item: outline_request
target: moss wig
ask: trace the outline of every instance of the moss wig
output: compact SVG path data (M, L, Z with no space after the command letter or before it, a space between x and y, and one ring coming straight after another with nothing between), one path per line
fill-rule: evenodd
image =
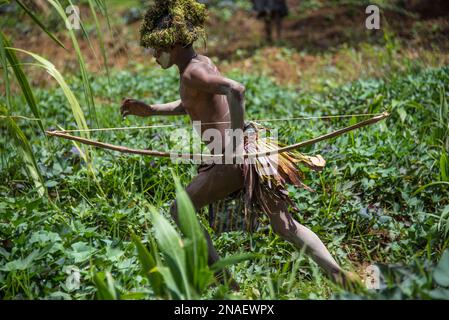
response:
M180 44L186 46L191 44L200 38L205 39L205 32L204 25L207 17L207 13L205 5L197 2L196 0L155 0L153 4L146 13L140 31L141 36L140 45L146 48L163 48L172 47L176 44Z

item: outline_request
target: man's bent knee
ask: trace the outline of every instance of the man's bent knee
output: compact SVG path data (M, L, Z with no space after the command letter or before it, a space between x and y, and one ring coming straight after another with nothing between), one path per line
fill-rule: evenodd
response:
M274 218L272 217L270 223L271 221L271 226L274 233L280 237L286 240L288 240L291 238L291 234L292 232L289 227L287 222L282 220L281 218Z

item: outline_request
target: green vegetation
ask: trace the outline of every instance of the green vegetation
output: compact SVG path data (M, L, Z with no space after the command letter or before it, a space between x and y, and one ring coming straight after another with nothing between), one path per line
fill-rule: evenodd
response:
M80 74L61 74L50 61L33 53L12 49L5 35L1 37L0 56L2 68L0 109L0 299L129 299L183 298L314 299L341 298L449 299L449 111L449 67L429 68L425 62L413 61L398 65L398 44L391 39L379 53L368 51L372 59L381 61L383 69L374 75L368 71L364 78L347 83L316 73L311 86L302 91L293 86L282 86L263 74L232 71L228 75L246 86L247 119L261 119L378 113L387 110L393 114L387 121L301 150L305 154L321 154L328 162L323 173L308 172L306 184L315 189L315 193L293 188L288 189L301 212L296 218L319 236L342 265L362 275L368 265L379 264L385 285L379 291L361 290L347 292L331 283L311 260L278 237L264 224L253 234L236 231L217 234L209 228L223 260L210 268L205 265L204 239L198 235L199 222L208 228L206 209L196 219L179 185L185 186L196 173L195 165L174 164L168 159L158 159L85 148L68 141L45 138L42 129L81 129L87 126L100 128L160 124L188 125L187 118L120 119L119 104L123 96L138 97L154 104L178 99L178 81L176 69L164 70L137 64L136 70L110 70L109 76L89 74L81 50L75 52ZM357 122L358 118L337 118L330 120L285 121L268 123L270 127L279 130L280 141L288 144L311 138ZM92 139L136 148L171 149L170 130L156 129L90 133ZM226 265L242 289L233 293L226 284L217 283L211 274ZM36 67L54 77L58 86L35 87L27 74ZM168 214L170 203L177 195L180 200L180 215L189 221L178 231ZM68 34L74 49L82 35ZM85 1L101 13L101 1ZM347 48L355 55L361 52L358 48ZM52 39L62 39L58 33Z
M266 78L232 75L247 85L248 119L336 114L371 113L388 109L394 114L387 122L319 145L304 152L319 152L328 160L328 166L322 174L311 174L309 184L318 191L314 193L293 189L289 190L303 212L298 219L318 234L342 263L349 268L371 263L406 264L438 261L448 244L448 185L440 184L419 188L433 182L447 181L448 115L447 111L449 68L442 68L422 72L388 81L360 81L323 94L301 93L277 86ZM194 174L195 167L187 165L172 165L169 160L115 154L101 150L95 150L95 174L103 193L93 181L79 153L70 142L44 139L35 133L39 127L23 123L22 127L29 138L50 197L39 197L23 170L22 161L3 134L1 146L9 151L1 155L2 209L1 235L2 239L0 278L3 298L93 298L96 292L92 276L98 271L110 272L121 290L133 292L148 290L147 279L141 276L138 259L131 237L132 232L140 238L147 238L153 223L151 206L166 212L175 192L171 171L178 175L184 186ZM308 259L293 253L293 248L274 236L270 230L264 228L251 236L241 232L224 233L214 239L223 256L251 251L260 254L259 258L231 267L236 279L242 283L242 295L251 298L327 298L332 296L332 286ZM99 98L120 97L125 91L133 96L162 101L175 99L177 89L176 70L151 69L137 73L120 72L113 74L110 87L107 78L98 78L92 81L93 94ZM75 121L60 89L36 90L36 98L46 127L74 128ZM93 138L103 141L136 147L149 147L163 150L169 148L168 132L150 131L103 133ZM279 125L280 135L286 143L303 140L345 125L347 121L341 120L297 122ZM99 121L102 128L120 124L116 100L100 107ZM79 288L67 287L71 269L80 271L81 283ZM82 84L78 79L71 79L70 84L75 93ZM174 120L180 125L187 124L184 118ZM26 114L26 109L18 109L17 113ZM291 270L298 270L292 275L285 276ZM420 290L412 294L420 297Z

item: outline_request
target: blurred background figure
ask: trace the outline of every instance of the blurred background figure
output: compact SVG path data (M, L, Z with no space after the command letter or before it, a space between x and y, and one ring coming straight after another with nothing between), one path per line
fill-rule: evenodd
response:
M289 12L286 0L252 0L253 6L254 11L257 13L257 17L264 20L265 24L266 40L271 43L273 39L272 34L273 24L275 24L277 40L281 39L282 33L282 22L283 18L287 16Z

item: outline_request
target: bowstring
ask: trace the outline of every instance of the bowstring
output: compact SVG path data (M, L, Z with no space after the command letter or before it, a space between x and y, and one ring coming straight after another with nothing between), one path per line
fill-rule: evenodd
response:
M41 119L35 118L31 118L23 116L18 116L20 115L14 116L2 116L4 115L0 116L0 119L15 119L19 120L36 121L41 121Z
M370 114L360 114L338 115L315 116L303 117L279 118L265 119L247 120L250 122L277 122L284 121L307 120L325 119L344 118L361 117L374 116L378 116L383 114L379 113L374 114L372 113ZM62 133L94 132L121 131L137 130L146 129L163 128L167 128L180 127L176 124L168 124L166 125L137 126L129 127L114 127L108 128L86 129L64 130L57 130L57 132ZM201 123L201 125L226 124L232 123L229 121L224 121L222 122L215 122Z

